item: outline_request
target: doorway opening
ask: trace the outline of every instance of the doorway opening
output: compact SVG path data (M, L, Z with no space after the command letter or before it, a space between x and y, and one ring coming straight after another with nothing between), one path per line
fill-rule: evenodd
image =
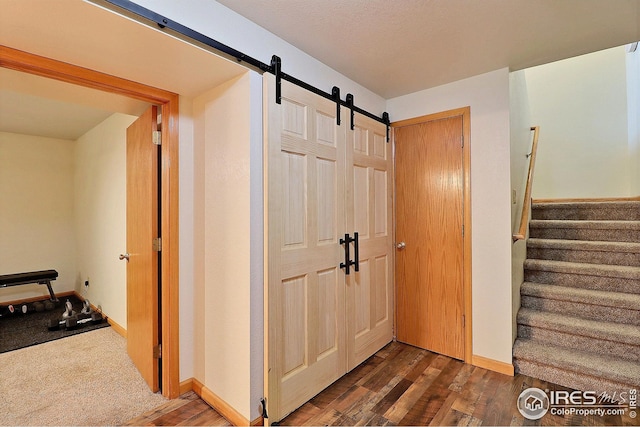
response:
M163 395L169 398L177 397L179 393L178 300L178 112L178 98L177 94L95 71L5 47L0 47L0 67L37 75L115 94L122 95L159 106L163 123L163 131L158 172L160 179L161 192L159 196L159 203L161 215L159 226L162 237L162 249L159 260L161 266L158 275L160 284L161 316L158 326L161 332L162 348L162 370L161 379Z

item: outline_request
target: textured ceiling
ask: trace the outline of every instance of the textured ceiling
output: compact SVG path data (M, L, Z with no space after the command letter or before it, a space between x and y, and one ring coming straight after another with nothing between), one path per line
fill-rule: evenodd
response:
M383 97L390 98L506 67L517 70L640 40L640 0L347 0L217 0L222 4L251 20Z

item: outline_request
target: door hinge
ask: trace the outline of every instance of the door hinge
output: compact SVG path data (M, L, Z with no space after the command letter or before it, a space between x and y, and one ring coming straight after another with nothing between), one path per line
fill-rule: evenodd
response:
M462 226L462 236L464 237L465 232L464 223Z
M161 237L157 237L159 238L154 238L152 243L153 247L153 250L157 252L161 252L162 250L162 241Z
M162 139L161 135L161 131L153 131L152 134L153 144L157 145L161 145L161 141Z
M159 344L153 348L153 358L157 359L161 359L162 357L162 348L161 344Z
M464 314L462 316L462 324L463 328L466 327L466 318Z

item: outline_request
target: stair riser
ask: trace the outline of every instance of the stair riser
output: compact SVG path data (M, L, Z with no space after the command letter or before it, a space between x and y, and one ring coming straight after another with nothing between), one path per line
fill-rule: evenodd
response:
M532 210L532 219L541 220L623 220L627 221L636 220L640 220L640 209L636 208L610 208L602 207L580 208L539 208L534 207Z
M597 276L555 272L540 270L535 270L525 269L525 281L548 284L553 284L570 287L606 291L640 294L640 280L632 279Z
M554 300L523 295L521 298L521 306L525 308L556 313L593 320L598 320L608 322L623 323L635 325L640 325L640 311L613 307L600 306L566 301Z
M614 229L610 230L579 228L546 228L530 226L530 237L534 238L547 239L579 240L594 241L619 242L640 242L640 230L628 230Z
M526 325L519 324L518 327L518 338L534 339L537 341L582 351L588 351L594 353L602 353L623 359L640 363L640 342L636 345L629 344L578 335L579 331L575 334Z
M599 251L594 251L547 248L536 248L527 248L527 258L532 259L554 260L559 261L599 264L630 266L640 266L640 254L627 252Z
M615 391L618 394L624 392L627 396L631 388L637 388L637 385L625 384L612 380L601 378L595 378L588 375L584 372L577 372L556 368L532 361L518 359L517 356L514 360L515 372L561 385L572 389L586 391L594 391L598 394L605 392L612 396Z

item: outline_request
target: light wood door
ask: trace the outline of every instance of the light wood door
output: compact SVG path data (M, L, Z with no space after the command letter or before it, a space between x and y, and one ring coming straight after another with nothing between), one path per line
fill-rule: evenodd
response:
M153 239L159 237L158 204L158 146L153 144L153 132L157 130L157 108L153 105L127 129L127 250L129 257L127 264L127 350L130 357L153 392L159 390L159 361L154 356L154 348L159 344L158 297L158 252L153 249Z
M393 294L392 187L393 167L391 146L386 141L386 125L356 113L354 130L349 127L349 111L342 108L342 125L337 125L335 103L282 80L282 105L275 104L275 81L272 75L265 75L265 99L268 113L266 154L267 192L267 236L268 284L266 289L268 329L267 334L268 407L271 422L280 420L391 341L393 324ZM358 232L359 272L351 265L349 275L340 265L345 263L345 245L340 243L347 233L352 238ZM350 261L355 261L356 243L349 243Z
M344 170L345 166L344 140L345 129L336 125L336 108L335 104L298 87L282 81L282 105L275 104L274 81L273 76L265 75L266 88L265 99L268 108L267 185L268 319L268 348L269 416L272 421L279 420L303 404L346 372L345 319L345 275L339 266L343 259L343 250L339 241L345 232Z
M462 115L394 128L396 165L396 243L404 242L404 249L396 250L397 324L397 340L456 358L464 360L463 291L463 122Z
M347 132L346 152L347 208L347 229L350 234L358 232L359 248L359 272L352 272L347 278L347 318L348 370L353 369L393 339L393 232L393 195L392 191L393 167L391 144L386 142L386 125L356 113L354 129Z

